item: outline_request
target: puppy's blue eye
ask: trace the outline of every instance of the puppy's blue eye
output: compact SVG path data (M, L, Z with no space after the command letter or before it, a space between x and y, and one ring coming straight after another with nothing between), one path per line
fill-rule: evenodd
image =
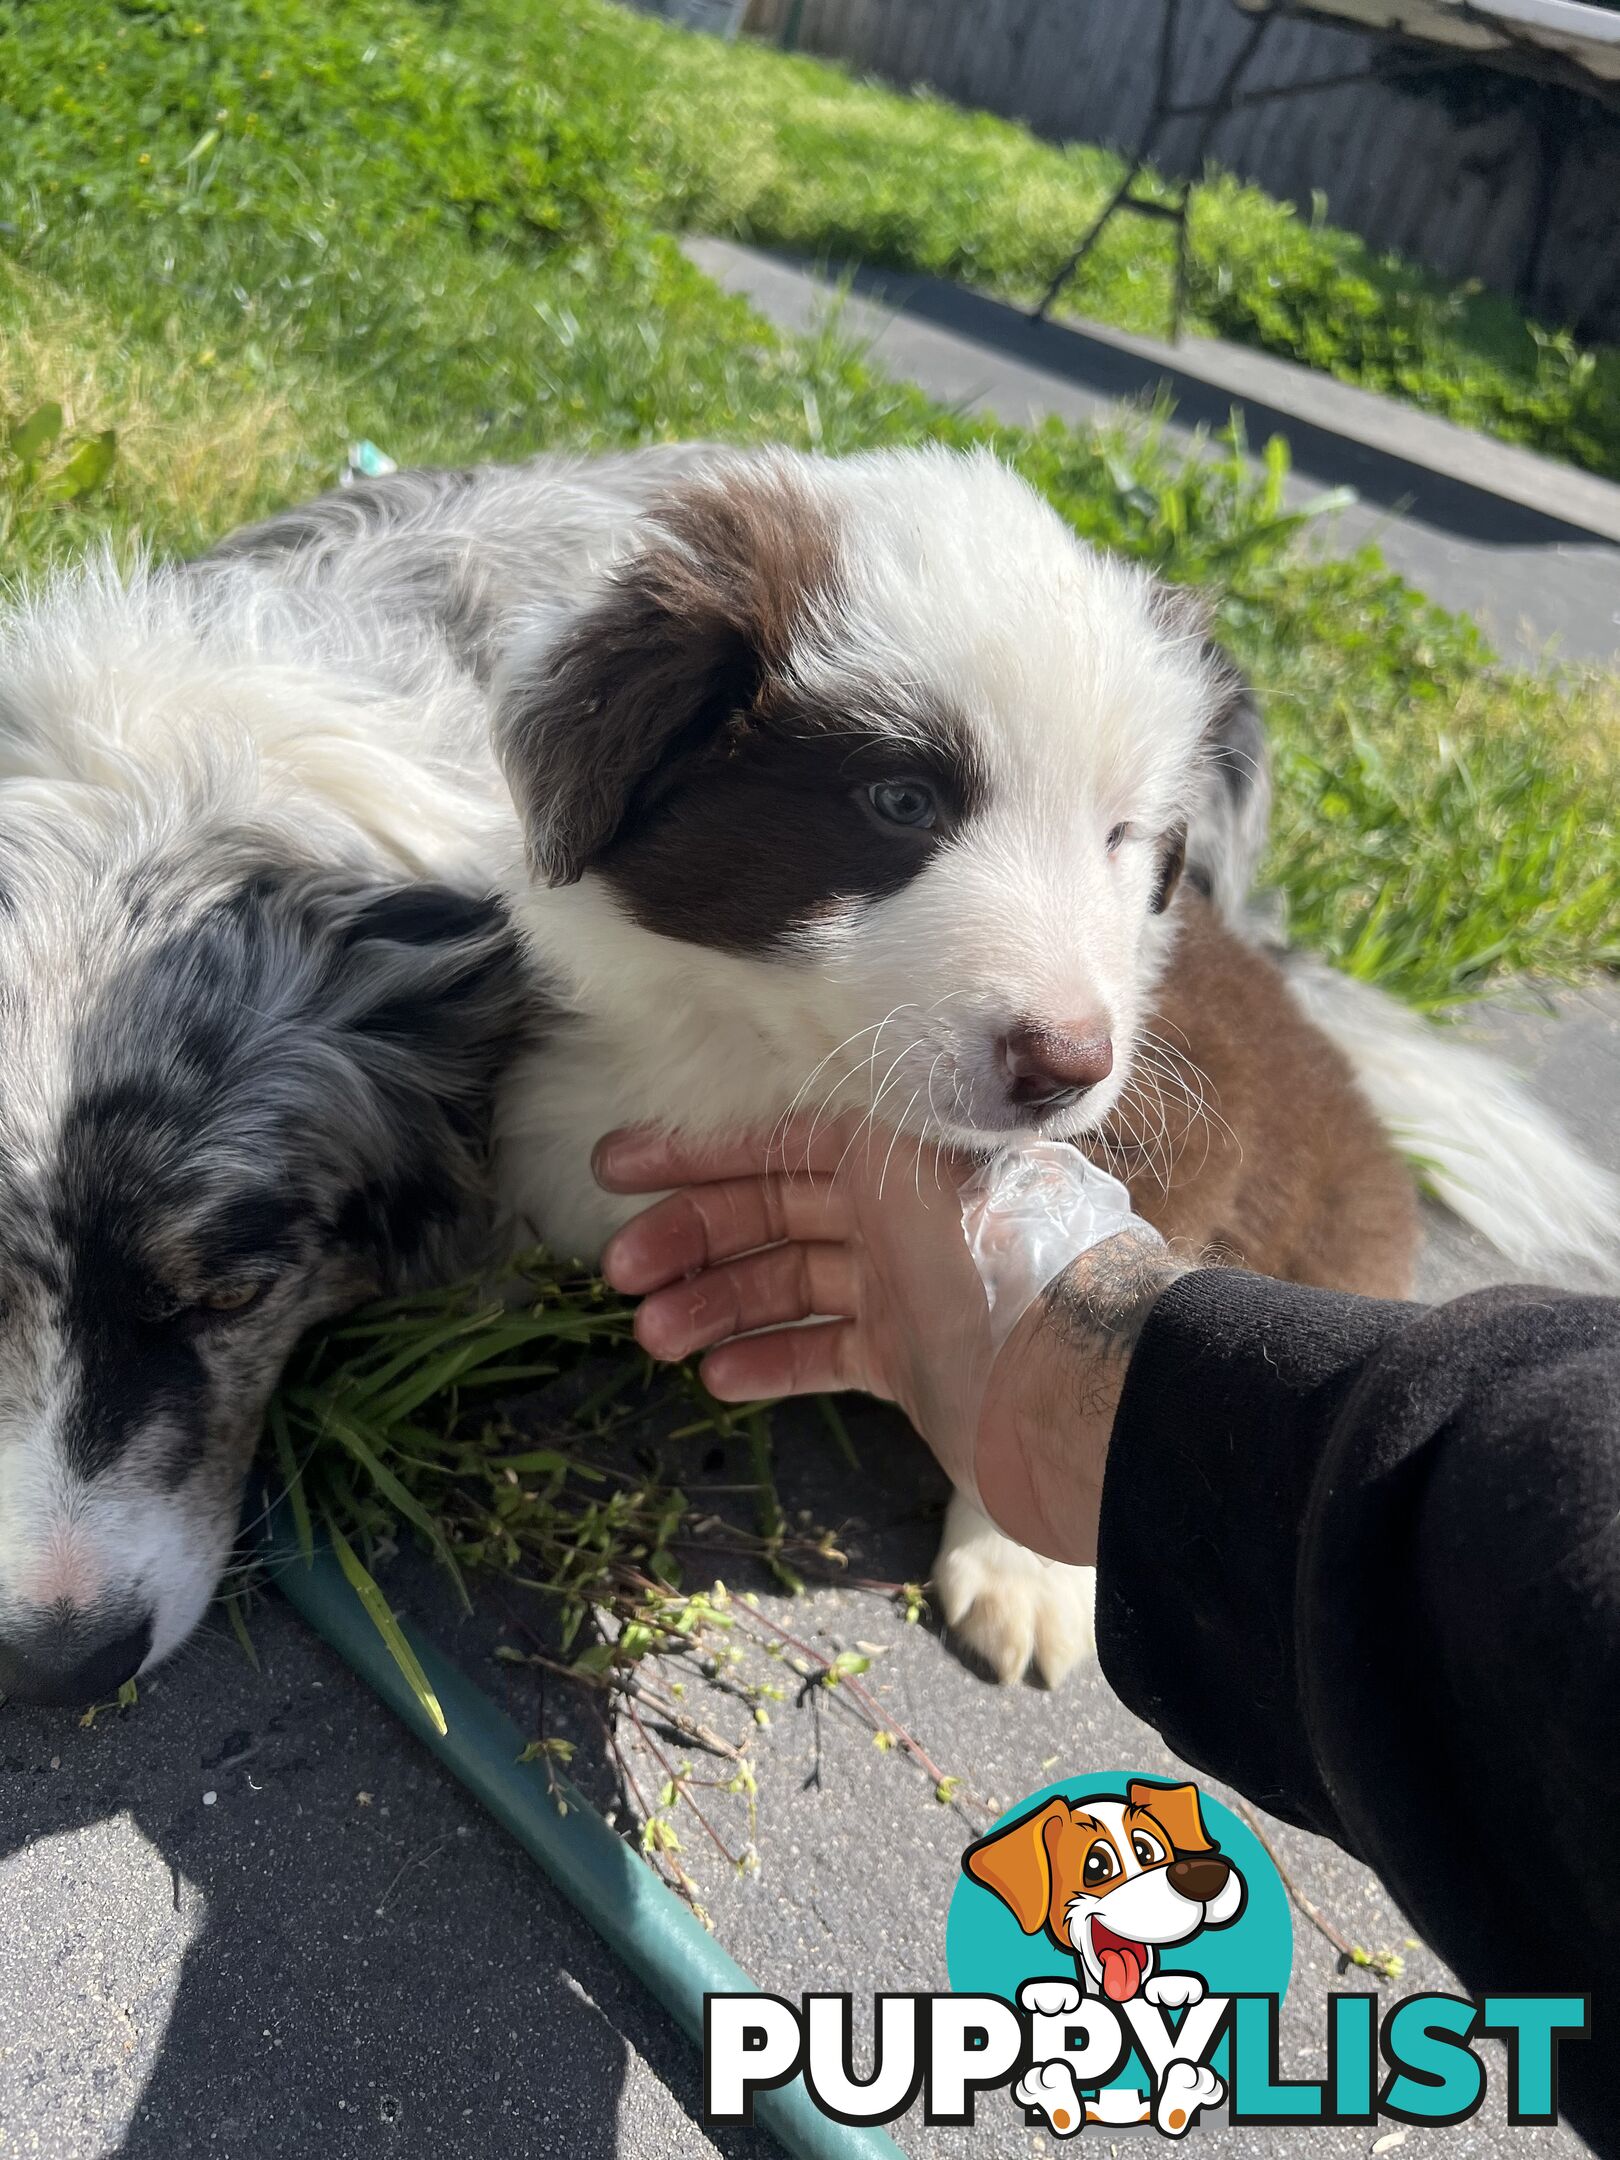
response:
M867 798L876 814L886 822L903 827L924 830L932 828L938 820L938 806L932 791L920 782L900 780L877 783L867 789Z
M1113 827L1109 832L1106 839L1106 846L1108 853L1113 854L1130 834L1131 828L1127 822L1121 822Z

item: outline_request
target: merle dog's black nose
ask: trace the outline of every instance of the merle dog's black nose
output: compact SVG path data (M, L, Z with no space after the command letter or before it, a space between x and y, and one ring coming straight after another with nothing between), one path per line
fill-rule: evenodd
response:
M151 1649L153 1630L152 1616L146 1615L134 1626L98 1641L80 1622L55 1622L0 1637L0 1699L41 1707L82 1707L110 1696L137 1673Z

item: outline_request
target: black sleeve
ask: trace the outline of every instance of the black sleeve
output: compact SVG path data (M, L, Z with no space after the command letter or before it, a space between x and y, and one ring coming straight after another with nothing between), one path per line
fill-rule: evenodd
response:
M1154 1306L1135 1349L1109 1451L1099 1543L1098 1644L1109 1683L1182 1757L1275 1813L1333 1838L1377 1872L1425 1939L1471 1990L1582 1992L1593 1996L1592 2035L1561 2050L1561 2105L1600 2151L1620 2151L1620 1301L1535 1290L1490 1290L1432 1310L1291 1287L1228 1270L1184 1276Z

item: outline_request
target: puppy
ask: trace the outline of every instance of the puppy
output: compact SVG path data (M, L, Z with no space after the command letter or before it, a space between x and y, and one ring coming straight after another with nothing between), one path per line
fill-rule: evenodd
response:
M532 996L505 913L474 869L511 818L492 766L460 747L481 742L482 701L461 690L434 643L281 593L258 574L118 573L95 565L0 623L0 1642L0 1696L43 1704L93 1701L174 1649L198 1623L230 1552L266 1399L302 1330L369 1296L443 1281L487 1252L492 1223L487 1148L495 1078L519 1039Z
M236 543L257 559L279 552L296 578L433 621L491 690L496 743L527 829L527 861L510 888L550 1020L542 1052L518 1064L502 1093L500 1182L516 1232L588 1258L629 1210L594 1185L590 1148L607 1125L644 1121L702 1134L852 1108L981 1153L1038 1133L1088 1143L1125 1174L1143 1211L1185 1242L1282 1274L1392 1293L1405 1288L1413 1236L1411 1193L1337 1052L1304 1019L1266 961L1220 927L1240 914L1266 821L1263 739L1243 686L1212 644L1197 600L1082 545L1042 500L994 459L923 450L840 459L674 447L591 464L399 476L289 515ZM1353 1042L1392 1122L1410 1096L1428 1113L1405 1128L1425 1160L1445 1158L1466 1101L1491 1164L1489 1225L1501 1238L1556 1214L1573 1244L1602 1211L1605 1183L1516 1096L1493 1095L1445 1046L1352 985ZM944 1617L1000 1676L1059 1675L1090 1645L1091 1577L1022 1554L961 1497L951 1507L936 1576ZM1329 1026L1345 1010L1330 990L1315 1000Z
M835 461L775 455L718 459L668 490L629 550L568 608L517 628L494 676L497 746L527 824L531 879L513 899L559 1024L506 1090L501 1126L511 1192L547 1242L590 1255L627 1211L590 1178L591 1143L611 1123L768 1131L793 1110L859 1110L978 1152L1039 1135L1092 1144L1169 1233L1275 1272L1399 1293L1406 1285L1415 1228L1410 1190L1336 1052L1297 1012L1268 963L1220 926L1217 907L1179 892L1184 866L1230 910L1246 888L1264 817L1263 747L1245 694L1191 598L1081 544L1040 498L993 460L917 451ZM951 1506L935 1578L946 1621L1005 1679L1035 1662L1055 1681L1091 1644L1091 1575L1021 1553L960 1496Z

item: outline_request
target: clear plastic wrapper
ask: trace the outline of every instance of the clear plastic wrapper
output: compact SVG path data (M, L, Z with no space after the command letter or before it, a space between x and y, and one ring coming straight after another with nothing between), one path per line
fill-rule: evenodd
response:
M1038 1141L993 1157L960 1188L964 1237L983 1286L989 1313L992 1357L999 1352L1037 1297L1081 1254L1128 1229L1153 1234L1133 1211L1128 1188L1069 1143Z

